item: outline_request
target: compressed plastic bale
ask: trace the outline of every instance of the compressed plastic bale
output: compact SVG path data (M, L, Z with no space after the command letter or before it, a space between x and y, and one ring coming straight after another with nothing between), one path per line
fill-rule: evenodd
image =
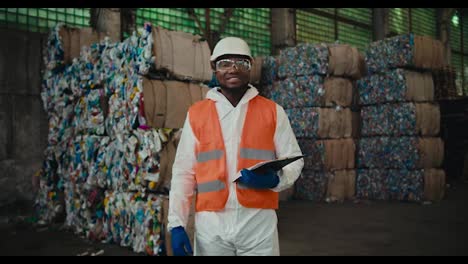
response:
M157 196L152 195L163 182L160 163L162 146L169 140L172 129L153 129L147 125L144 108L142 75L147 74L153 62L151 28L148 24L120 43L111 43L109 39L81 47L79 53L79 57L75 57L70 65L59 65L63 59L58 48L49 46L55 43L60 49L61 42L49 43L46 63L50 63L43 76L41 96L49 121L48 143L43 167L39 174L40 187L36 199L35 208L41 224L51 223L63 216L68 227L94 241L113 242L126 247L131 247L133 251L152 255L163 254L161 226L159 220L153 217L160 211L157 207ZM50 37L57 39L58 27L51 31ZM198 95L191 93L192 98Z
M331 106L338 105L344 107L352 106L354 104L354 100L356 96L356 91L357 91L355 83L346 78L343 78L331 76L326 78L325 77L324 86L324 94L322 97L322 101L320 106Z
M342 76L351 78L356 80L359 79L367 74L366 72L364 58L362 54L358 50L358 49L347 44L328 44L329 50L329 61L328 74L335 76Z
M61 116L53 114L49 118L49 141L50 143L54 142L55 143L67 141L78 131L78 128L74 125L75 121L75 110L73 104L69 104L64 107L62 111ZM93 126L96 127L98 126Z
M333 108L299 108L285 109L296 137L313 138L321 138L319 139L354 137L357 130L352 128L358 124L355 119L357 116L353 114L349 108L343 108L339 107Z
M209 81L211 78L212 70L209 62L211 52L207 41L202 39L200 36L180 31L171 31L158 27L154 27L152 36L154 41L153 49L153 53L155 57L155 61L154 65L156 70L164 70L169 71L172 76L179 80L204 81Z
M102 104L106 100L103 89L97 89L95 90L88 90L83 97L80 98L75 106L74 113L73 127L75 127L77 132L91 134L100 135L104 135L105 131L104 120L105 122L105 111L107 104Z
M130 191L140 191L145 190L152 191L156 191L161 182L160 171L161 148L165 142L161 137L161 130L147 129L138 129L133 131L133 135L119 135L118 140L110 141L98 155L97 160L99 163L93 172L101 177L105 177L105 188L111 190Z
M423 69L431 69L431 70L440 68L446 64L443 60L443 50L444 50L442 42L431 37L427 36L415 36L415 67Z
M445 60L445 51L444 44L439 40L434 40L433 43L433 50L432 50L434 58L432 61L431 69L439 69L448 66Z
M75 164L71 166L72 170L69 174L71 178L65 182L65 192L67 200L67 224L77 232L82 233L92 233L95 240L102 236L97 234L95 229L91 229L96 225L94 224L95 214L100 213L89 205L89 196L94 193L89 191L96 185L89 181L98 175L90 171L86 175L87 168L94 168L92 153L96 152L96 147L95 142L102 144L103 140L99 137L95 136L76 137L75 146L70 156ZM145 149L147 142L140 142L137 160L143 161L138 163L141 172L145 172L146 166L151 166L151 160L142 156L144 155L140 153L151 149ZM106 186L106 188L123 190L132 183L128 183L127 179L122 177L124 172L116 173L112 170L112 174L106 174L113 176L117 182L118 187L112 186ZM122 168L121 164L112 160L102 165L105 171L111 170L113 165ZM152 144L158 141L146 135L142 135L140 138L148 139L148 143ZM111 157L116 157L121 161L125 161L129 158L123 154L120 156L111 154ZM101 159L99 150L96 164ZM155 152L158 148L152 148ZM135 151L131 151L133 154Z
M41 98L43 101L44 110L50 113L56 114L60 114L63 110L63 108L75 102L77 98L81 96L83 92L81 89L77 89L80 81L78 78L77 70L73 69L73 72L66 70L63 72L48 76L44 76L42 84Z
M348 79L337 77L325 77L318 75L309 75L307 76L302 76L276 81L273 85L267 86L268 92L268 97L285 108L299 108L306 107L329 106L338 106L347 107L351 106L353 98L354 86L352 82ZM291 100L291 98L295 98L295 100Z
M65 210L65 203L63 195L63 185L59 180L57 169L58 163L56 159L52 147L47 147L44 153L45 158L43 162L43 167L38 173L40 189L39 187L34 203L34 213L38 220L38 224L44 224L53 223Z
M420 135L427 136L436 136L440 131L440 124L441 116L439 104L433 103L431 104L416 104L416 124L417 130Z
M122 190L126 191L128 188L128 183L125 177L124 173L124 169L127 165L125 161L124 152L124 144L120 141L114 140L106 147L105 166L106 173L107 179L106 177L107 188L111 190Z
M319 120L319 115L318 108L294 108L290 109L285 109L285 111L288 116L290 120L291 126L296 136L297 137L318 138Z
M295 183L295 199L304 200L319 201L323 201L325 198L327 187L328 179L328 175L325 171L321 171L309 170L304 169L301 173L300 177L299 177Z
M419 138L418 146L419 152L418 168L441 168L444 158L444 143L442 139L438 137L428 137L426 138Z
M168 141L164 144L162 149L160 153L160 180L156 186L156 190L162 193L168 193L170 189L172 177L172 169L175 158L176 153L178 144L180 140L181 132L183 130L174 130Z
M414 104L405 104L386 104L364 107L361 108L362 125L362 136L368 136L387 135L391 136L412 135L416 134L416 110Z
M207 86L198 84L173 80L151 80L147 78L143 78L143 84L144 108L147 124L148 125L155 128L182 128L189 107L194 103L204 99L209 89Z
M52 68L44 72L43 88L41 94L46 110L55 110L53 111L60 114L62 105L83 95L83 89L92 89L98 85L104 85L104 79L110 85L111 89L104 87L106 96L110 96L116 87L112 87L112 82L125 74L116 74L122 71L121 66L128 70L129 75L132 79L131 83L133 88L134 80L139 78L136 74L130 74L136 71L143 74L151 58L151 52L148 57L147 47L152 45L147 33L142 35L142 41L138 41L138 37L130 38L119 44L112 44L107 40L102 43L96 43L84 48L80 58L75 58L72 65L68 66L62 71L56 71ZM118 51L125 56L128 56L125 65L122 65L122 60L112 55ZM50 36L57 36L58 28L52 31ZM53 49L49 43L49 49ZM49 50L49 54L53 52ZM45 59L46 64L48 59Z
M325 167L326 160L325 162L326 151L324 142L325 141L321 140L298 138L298 143L303 154L305 155L304 160L304 170L323 170ZM339 165L332 164L336 167L339 167ZM341 161L335 161L340 163Z
M163 147L167 142L167 139L162 139L161 136L162 131L149 128L143 129L140 128L133 131L133 135L127 140L126 139L124 156L126 164L123 171L125 180L127 178L128 190L139 191L145 189L149 191L157 191L158 187L162 182L161 173L161 151Z
M90 28L76 28L65 25L60 26L58 34L60 39L62 43L64 55L64 63L68 64L72 63L72 60L80 56L81 47L86 46L90 46L91 44L99 42L103 40L107 37L110 38L110 36L103 32L98 32ZM115 39L112 41L116 41Z
M363 105L368 105L392 102L404 102L408 101L423 102L434 101L434 86L431 73L422 73L401 69L396 69L394 70L390 70L384 73L370 75L357 81L357 87L359 94L359 103Z
M356 196L358 199L381 200L393 200L418 202L424 200L424 170L388 169L357 169L356 188Z
M72 184L72 182L67 182L64 189L66 205L66 215L65 226L71 229L78 234L84 235L91 239L100 241L101 238L103 238L103 234L95 234L100 232L99 227L95 225L98 220L104 216L104 212L102 204L104 200L104 189L97 187L91 188L81 184Z
M330 173L328 179L326 198L326 202L342 202L345 200L350 200L355 197L355 193L356 171L354 170L337 170Z
M328 69L329 52L327 45L323 43L319 44L300 43L296 46L283 49L280 53L278 60L278 77L282 78L318 74L326 75Z
M440 41L424 36L418 36L411 33L409 33L377 41L370 44L365 53L366 64L370 74L388 71L389 69L400 68L414 68L431 70L443 66L443 62L440 58L440 50L442 46L438 42Z
M284 108L306 107L310 107L319 105L319 101L321 97L320 93L324 92L323 86L324 78L318 75L314 75L310 76L303 76L291 78L275 82L271 87L272 88L269 92L269 98L276 102ZM292 97L295 100L291 100Z
M125 165L123 151L118 146L116 138L130 131L144 121L139 114L140 99L139 92L140 87L138 74L144 74L151 59L151 53L146 52L151 47L150 31L148 27L120 43L110 43L108 39L100 43L94 43L82 49L79 58L74 58L72 64L58 70L56 66L63 60L63 52L59 50L61 43L58 39L60 25L51 30L49 38L55 41L48 41L45 63L53 63L46 70L43 76L41 96L49 119L49 130L47 151L50 158L43 167L40 179L42 183L40 193L45 193L44 199L38 195L38 207L38 211L44 211L45 221L53 221L55 207L54 200L50 199L53 193L59 194L69 182L75 182L75 186L70 187L69 190L75 190L78 185L102 185L102 176L107 176L106 184L109 184L109 174L120 179ZM99 140L90 141L93 137L72 138L75 133L81 133L102 134L103 118L107 126L106 130L112 140L107 147L95 145ZM120 104L114 107L114 111L119 113L119 118L126 121L123 126L118 125L114 126L115 122L106 122L113 120L113 113L108 117L108 107L113 108L105 98L112 96L115 92L120 95L115 97ZM106 151L118 148L122 155L113 155L114 151ZM94 133L92 129L96 123L98 128ZM118 184L114 187L123 187L127 184ZM104 167L102 159L106 161ZM95 157L92 153L100 155ZM115 157L110 160L108 156ZM101 172L106 169L106 173Z
M109 110L108 116L105 121L106 131L111 137L115 138L116 136L124 131L128 131L131 129L131 125L127 115L129 111L128 106L123 99L123 95L119 92L110 96L109 101L109 107L108 112Z
M73 229L76 233L84 234L89 231L89 225L93 220L98 210L95 203L99 198L99 191L104 189L105 179L100 178L100 175L92 174L96 165L95 154L99 151L101 142L105 142L107 138L93 135L81 135L73 138L67 153L69 159L65 159L61 170L64 189L65 202L66 206L66 214L65 225Z
M132 192L113 192L107 191L105 195L104 206L105 212L105 216L102 221L103 231L105 235L103 242L112 242L121 246L132 248L134 252L143 253L150 255L161 255L165 250L163 247L164 241L162 237L163 219L163 198L157 195L148 194L148 195Z
M345 77L353 79L359 79L366 74L364 59L362 55L357 49L346 44L333 44L321 43L315 44L305 43L301 43L293 47L289 47L281 50L279 56L274 57L272 56L265 57L262 68L262 83L265 85L270 85L276 80L288 78L295 78L299 76L318 75L329 75Z
M106 154L110 139L110 138L106 136L99 139L99 145L95 152L95 161L89 168L89 175L86 182L88 186L98 187L103 188L108 188L107 181L107 168L105 162Z
M338 170L355 168L355 157L356 149L354 139L319 140L298 138L298 143L302 151L306 156L304 159L304 169L309 170Z
M263 61L262 65L261 78L261 83L264 85L271 85L275 81L278 79L278 57L272 56L266 56Z
M157 130L148 128L145 129L139 128L132 133L137 137L138 141L137 148L137 162L138 170L137 175L139 184L145 187L149 190L152 191L157 189L157 184L161 181L160 168L161 152L164 143L162 141Z
M113 89L114 93L111 94L108 101L109 108L105 123L107 133L113 137L118 134L135 129L140 125L146 125L145 121L142 117L142 108L143 86L141 81L137 75L133 75L132 77L127 79L127 81L120 79L116 80L119 84L116 83L111 85L118 85Z
M421 172L416 173L406 172L391 170L387 179L387 183L389 190L389 199L393 200L408 201L422 201L424 193L423 189L424 185L423 186L424 179L421 175Z
M411 71L406 71L405 74L407 86L408 88L406 93L405 98L408 101L422 102L427 101L429 102L434 100L434 86L433 79L430 73L423 73Z
M443 199L445 195L446 183L446 176L444 170L438 169L425 169L424 172L424 199L429 201L433 201L437 202Z
M360 199L381 200L388 200L389 195L387 186L386 185L386 175L381 170L373 169L375 170L362 169L358 169L356 179L356 198Z
M376 137L362 138L358 140L357 163L358 168L367 168L410 169L437 168L442 165L444 152L442 139L436 137L426 138L401 136L403 137Z
M405 135L410 136L415 136L419 135L424 136L435 136L439 133L440 123L440 113L438 104L420 103L397 103L393 104L386 104L367 106L361 107L361 117L362 121L361 136L377 136L381 135L388 136L401 136Z
M319 108L319 128L317 133L319 138L342 138L355 137L356 135L352 133L357 131L353 128L356 124L354 118L357 116L352 114L354 113L348 108L343 108L339 107L333 108Z
M272 96L271 92L275 89L277 89L273 84L269 84L267 85L263 85L261 90L259 91L259 95L263 96L267 98L272 98Z

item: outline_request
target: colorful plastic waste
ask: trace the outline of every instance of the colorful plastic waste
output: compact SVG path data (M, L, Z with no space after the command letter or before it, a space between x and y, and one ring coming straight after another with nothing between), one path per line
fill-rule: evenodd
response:
M154 188L159 181L160 153L163 146L177 130L169 129L154 129L146 125L143 108L143 98L142 75L147 74L153 61L151 25L146 24L122 42L111 43L108 38L98 43L81 47L80 56L73 59L71 64L65 65L63 47L58 33L63 24L58 24L50 33L47 44L47 51L43 57L46 69L43 75L41 98L49 119L48 145L44 154L44 161L40 177L40 186L35 203L35 207L39 223L47 224L53 222L59 216L65 213L65 225L73 229L75 233L83 235L93 240L111 242L130 247L136 252L143 252L150 255L157 255L162 253L161 222L161 197L155 194L159 191Z
M423 200L424 194L424 170L419 170L393 169L389 170L381 169L357 169L356 190L356 197L360 199L379 200L393 200L418 202Z

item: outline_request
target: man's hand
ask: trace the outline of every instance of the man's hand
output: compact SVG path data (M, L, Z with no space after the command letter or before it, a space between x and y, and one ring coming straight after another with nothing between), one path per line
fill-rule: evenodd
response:
M171 244L174 256L182 256L193 255L192 247L191 247L189 238L183 226L177 226L179 227L172 228L171 231Z
M241 172L241 176L238 180L240 183L248 187L258 189L268 189L273 188L277 186L279 182L279 178L274 170L269 169L266 173L262 174L257 174L247 169L243 169Z

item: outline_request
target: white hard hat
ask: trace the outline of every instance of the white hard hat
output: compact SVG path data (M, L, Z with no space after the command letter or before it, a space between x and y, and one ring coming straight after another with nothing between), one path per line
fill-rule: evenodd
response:
M214 62L218 57L228 54L249 56L248 57L252 60L253 59L251 53L250 49L248 45L243 39L235 37L228 37L221 39L216 45L213 50L213 54L211 56L210 61Z

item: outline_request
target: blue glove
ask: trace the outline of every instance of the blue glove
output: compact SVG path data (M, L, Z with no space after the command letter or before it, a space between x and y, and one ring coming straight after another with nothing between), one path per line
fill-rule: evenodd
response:
M238 181L242 184L248 187L258 189L268 189L273 188L277 186L279 182L279 178L274 170L269 169L266 173L262 174L257 174L247 169L243 169L242 171L241 169L241 177L239 177Z
M192 247L191 247L189 238L183 226L177 226L179 227L172 228L171 231L171 244L174 256L182 256L193 255Z

